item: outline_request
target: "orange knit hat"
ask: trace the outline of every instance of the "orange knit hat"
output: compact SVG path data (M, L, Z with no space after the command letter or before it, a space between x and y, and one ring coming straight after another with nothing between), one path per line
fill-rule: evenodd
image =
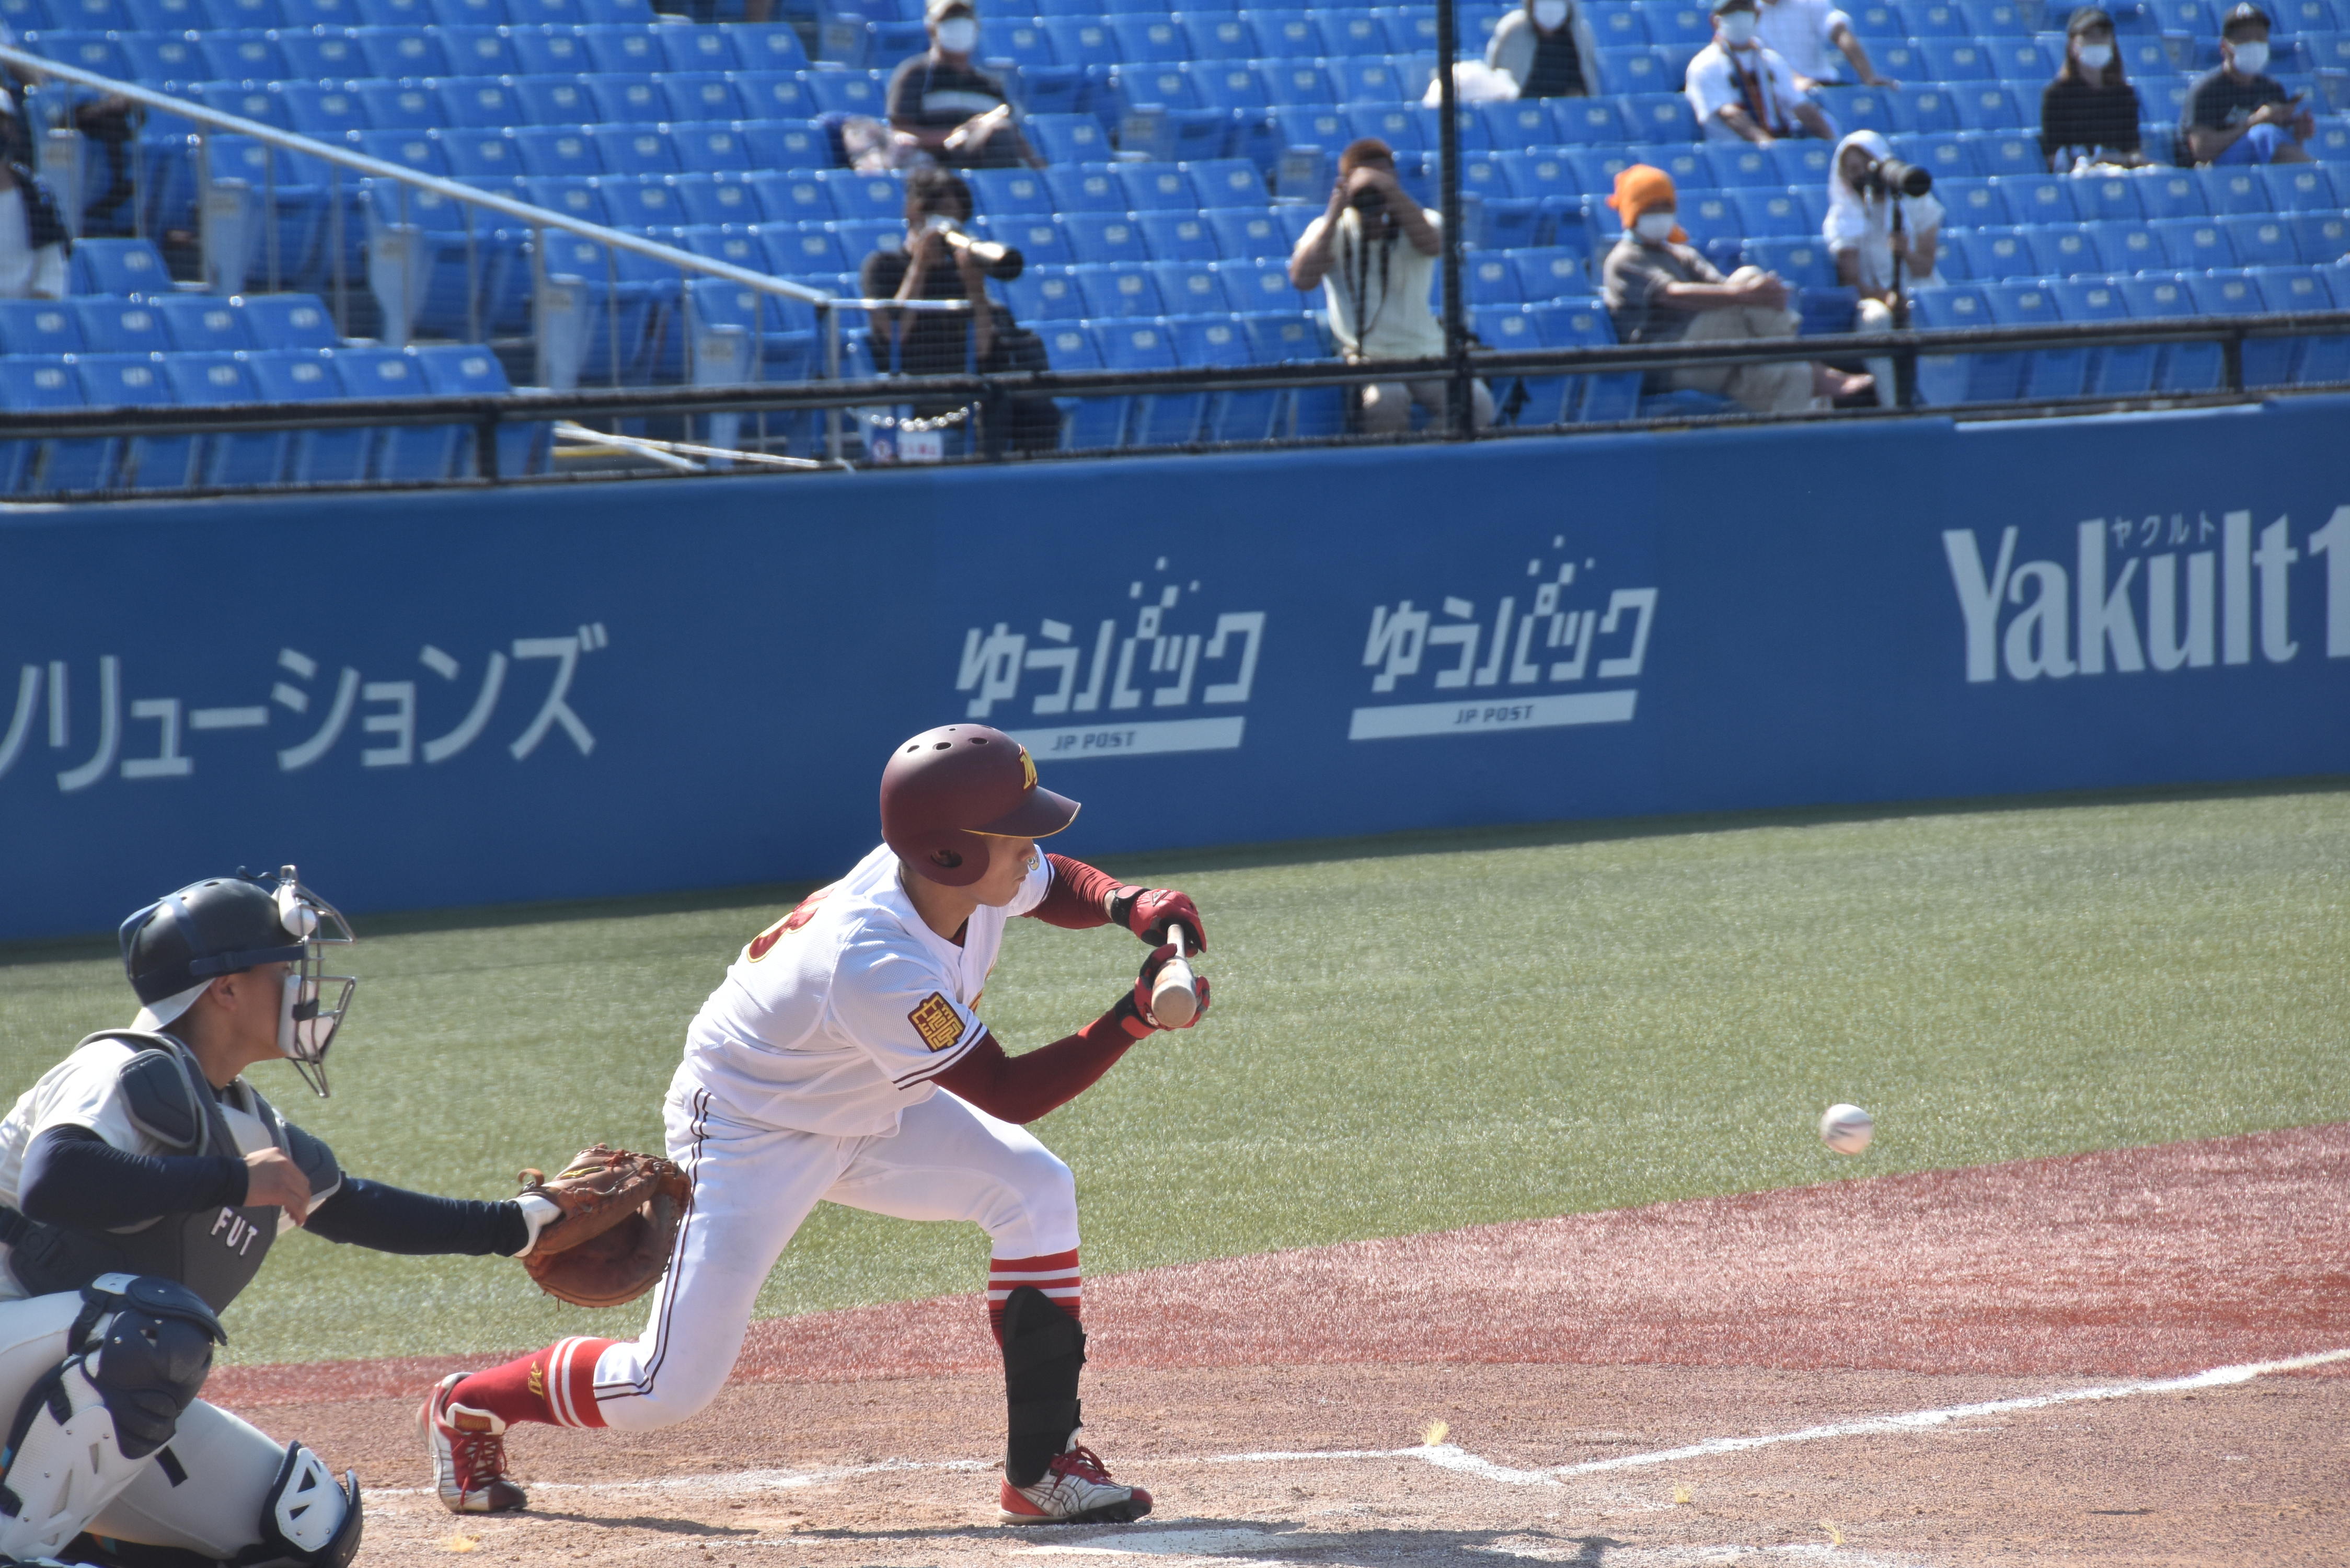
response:
M1634 164L1616 173L1614 192L1606 199L1607 204L1617 211L1627 232L1642 213L1666 204L1677 204L1677 194L1671 177L1662 171L1644 164ZM1677 224L1668 238L1674 243L1686 243L1689 235Z

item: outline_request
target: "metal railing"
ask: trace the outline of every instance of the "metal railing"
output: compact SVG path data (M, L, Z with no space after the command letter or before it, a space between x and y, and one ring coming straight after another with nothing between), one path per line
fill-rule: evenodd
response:
M885 308L955 314L971 310L968 300L872 300L841 296L508 197L66 64L13 45L0 44L0 61L35 78L87 88L192 125L198 220L209 253L233 203L214 198L233 182L213 176L207 140L213 133L245 137L267 149L264 190L255 196L272 284L283 280L277 262L276 153L316 159L334 171L327 203L338 332L348 320L345 200L341 173L393 183L400 192L400 221L379 227L370 240L411 245L418 232L408 221L410 192L426 193L461 205L466 219L469 327L472 341L484 342L473 215L477 209L513 220L532 232L533 314L540 383L577 385L577 358L567 377L550 364L549 311L574 279L546 272L545 234L548 230L576 235L605 247L605 324L611 339L612 385L619 386L620 288L612 254L622 252L813 307L824 349L822 376L837 379L841 367L841 311ZM423 294L416 258L410 254L387 270L403 277L383 342L396 348L407 345ZM690 379L709 347L695 326L691 291L680 290L686 315L682 343ZM144 226L141 148L129 148L135 228ZM233 285L217 292L239 292L248 265L214 266L207 254L208 281ZM75 161L68 212L69 224L78 234L82 181ZM738 352L714 356L719 372L743 368ZM836 419L827 431L831 456L840 456L841 434ZM754 346L747 369L761 366Z
M502 397L437 397L199 408L158 407L0 412L0 441L260 433L372 427L463 426L473 431L474 472L452 483L508 483L518 477L499 471L499 431L566 420L743 414L1009 397L1091 399L1297 390L1445 376L1457 361L1438 357L1350 364L1326 361L1139 371L1047 371L802 383L526 392ZM2078 350L2211 342L2222 345L2221 385L2214 389L1969 402L1794 415L1672 415L1595 423L1544 424L1477 432L1485 437L1712 424L1916 417L2002 418L2218 404L2328 389L2244 386L2241 355L2247 341L2284 337L2350 336L2350 310L2292 316L2220 317L1840 335L1724 343L1638 345L1469 353L1470 374L1490 381L1529 376L1594 376L1804 360L1889 358L1932 360L1974 354ZM1249 447L1325 445L1360 437L1293 437L1233 443ZM1376 438L1383 441L1457 440L1440 421L1419 436ZM850 468L837 461L791 464L802 468ZM663 465L667 472L704 471L690 463ZM1142 454L1170 450L1163 446L1126 449Z

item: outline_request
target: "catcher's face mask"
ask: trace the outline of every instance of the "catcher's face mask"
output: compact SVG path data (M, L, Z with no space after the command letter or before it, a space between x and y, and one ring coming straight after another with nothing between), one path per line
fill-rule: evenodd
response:
M286 979L278 1033L278 1048L320 1098L329 1096L324 1059L347 1012L357 983L354 977L325 974L323 950L328 945L348 946L356 940L344 916L301 883L296 867L289 865L280 868L275 897L281 924L301 947L301 955Z

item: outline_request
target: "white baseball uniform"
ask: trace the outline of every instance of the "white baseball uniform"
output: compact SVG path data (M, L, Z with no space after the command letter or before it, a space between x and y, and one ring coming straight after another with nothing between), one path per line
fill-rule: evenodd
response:
M899 857L884 845L747 944L693 1021L665 1106L667 1148L694 1185L671 1268L656 1290L643 1335L605 1346L593 1371L594 1417L577 1411L576 1374L560 1345L547 1382L550 1407L562 1423L643 1429L667 1426L699 1412L721 1388L740 1350L758 1291L797 1228L820 1199L902 1219L974 1221L989 1233L995 1259L1035 1262L1066 1256L1066 1264L994 1278L997 1300L1007 1278L1034 1283L1074 1309L1078 1237L1074 1183L1066 1166L1020 1127L987 1115L934 1084L986 1034L975 1012L1010 920L1037 907L1053 876L1042 855L1009 906L974 909L960 946L930 930L901 888Z

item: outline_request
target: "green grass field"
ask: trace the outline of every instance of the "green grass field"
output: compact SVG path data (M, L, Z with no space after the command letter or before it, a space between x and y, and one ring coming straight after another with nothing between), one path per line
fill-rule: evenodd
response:
M1037 1128L1078 1174L1089 1272L1703 1195L2329 1121L2350 1116L2350 791L2307 788L1877 815L1840 813L1466 832L1326 846L1108 860L1120 876L1189 888L1210 919L1216 1008L1197 1033L1146 1042L1097 1088ZM465 1196L504 1195L519 1166L555 1163L596 1137L659 1147L659 1103L688 1020L736 951L796 890L360 922L358 1003L333 1057L334 1098L319 1104L280 1065L259 1070L264 1087L361 1174ZM500 1350L565 1333L634 1334L639 1309L593 1315L547 1303L507 1261L387 1258L291 1236L229 1316L235 1361ZM784 1314L975 1288L986 1249L978 1231L891 1221L822 1208L769 1282L761 1310ZM990 1023L1015 1052L1089 1021L1131 976L1140 948L1115 931L1072 933L1017 921L987 997ZM112 959L88 944L0 950L0 1068L23 1085L83 1033L132 1011ZM1812 1130L1821 1106L1846 1098L1873 1110L1880 1137L1859 1160L1827 1155Z

